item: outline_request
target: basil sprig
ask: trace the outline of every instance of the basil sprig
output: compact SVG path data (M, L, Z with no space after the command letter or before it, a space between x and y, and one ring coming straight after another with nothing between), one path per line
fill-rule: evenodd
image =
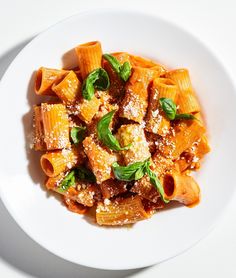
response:
M122 80L126 82L129 78L131 74L131 68L129 62L126 61L122 66L119 61L113 56L109 54L105 54L104 53L103 58L109 62L113 69L119 76Z
M193 120L197 118L193 115L191 114L176 114L175 118L176 120L178 119L189 120Z
M119 180L126 181L140 180L145 174L146 170L146 161L142 162L138 162L131 164L127 166L120 166L116 161L112 166L115 177Z
M78 144L84 140L85 136L86 127L80 126L76 127L73 127L71 130L70 134L72 141L74 144Z
M146 171L150 179L150 181L154 187L155 187L157 191L158 190L162 199L165 203L167 203L170 201L168 200L163 196L165 196L164 193L164 189L161 183L156 174L152 171L151 170L149 166L150 166L150 161L147 162Z
M173 120L175 119L176 113L177 110L176 105L172 100L173 99L167 98L160 98L159 102L163 110L168 118L168 119Z
M163 187L155 173L150 169L150 161L149 159L142 162L138 162L131 164L127 166L120 166L117 162L113 163L112 168L113 168L113 172L115 176L118 180L127 181L139 180L140 179L146 174L148 175L152 184L159 192L162 199L166 204L170 201L164 198L164 191Z
M159 102L163 111L164 111L166 115L169 120L175 120L179 119L190 120L197 119L191 114L177 114L177 109L176 105L173 101L172 99L168 98L160 98Z
M88 169L83 166L78 166L76 170L76 176L78 180L81 180L91 182L96 182L96 178L92 171Z
M101 118L97 125L98 137L103 143L105 145L111 149L112 150L117 151L126 150L130 148L131 144L125 147L121 147L116 137L114 136L109 128L110 123L114 114L117 111L113 110L105 115Z
M80 180L94 183L96 182L96 178L92 171L88 169L83 166L78 166L78 167L70 171L62 181L59 186L58 189L62 193L68 190L70 187L75 185L77 179L78 181Z
M102 90L104 90L103 91L108 89L110 85L110 82L109 77L106 71L102 68L98 68L98 69L93 70L87 77L84 81L82 87L82 94L85 99L90 100L91 100L94 95L94 93L95 89Z
M69 187L73 186L74 184L75 186L75 170L72 170L63 180L60 184L58 189L60 192L64 192L69 189Z

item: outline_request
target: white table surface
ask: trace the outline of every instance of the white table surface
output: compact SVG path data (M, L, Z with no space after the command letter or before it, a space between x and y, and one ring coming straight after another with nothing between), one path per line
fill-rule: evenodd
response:
M87 9L101 7L123 7L151 12L163 18L167 19L188 30L205 43L218 57L223 62L229 73L236 80L236 34L235 30L236 24L236 2L232 0L178 0L174 1L166 0L157 1L148 0L122 1L102 0L98 1L86 0L0 0L0 79L9 64L20 50L38 33L58 21L71 15ZM168 277L194 278L203 277L223 277L232 278L236 277L236 195L213 232L190 250L179 256L163 263L145 269L122 271L111 271L91 269L62 260L45 250L27 236L18 226L8 213L0 200L0 277L5 278L26 277L59 278L86 277L93 278L134 277L138 278L157 277L163 278ZM222 186L228 187L224 183Z

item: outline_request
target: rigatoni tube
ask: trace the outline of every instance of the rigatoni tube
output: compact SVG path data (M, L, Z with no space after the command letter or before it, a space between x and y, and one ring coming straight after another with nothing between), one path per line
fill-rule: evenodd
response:
M79 154L78 149L74 148L70 149L72 150L65 150L59 151L49 152L41 156L40 162L41 164L42 169L47 176L51 177L55 177L60 174L60 173L72 168L73 167L79 162L81 162L81 158Z
M172 173L170 174L166 174L163 179L163 186L165 193L165 198L169 200L175 200L186 205L192 205L198 203L200 198L200 190L198 185L194 179L190 176L185 175L178 173Z
M78 62L82 78L85 79L88 75L92 71L101 67L102 55L102 50L100 42L96 41L92 41L94 42L89 42L84 44L78 45L75 49L78 58Z
M147 219L148 215L144 209L141 199L139 196L134 196L136 197L131 197L124 199L109 201L106 203L99 202L97 207L96 214L96 219L98 224L101 225L122 225L131 224L141 220Z
M81 83L77 77L74 71L71 71L58 83L53 84L52 89L56 94L64 103L68 103L70 104L75 102L78 97L80 93L81 87Z
M177 104L179 105L178 113L192 113L199 112L200 110L200 106L192 86L188 70L186 69L177 69L167 72L165 75L165 77L169 78L175 82L178 85L179 89L179 95Z
M53 69L44 67L40 67L36 73L35 86L35 90L36 94L41 95L55 95L55 94L51 89L51 88L54 83L54 82L58 81L65 76L68 71L64 70Z
M42 103L41 106L41 112L44 129L44 140L46 144L47 150L50 150L66 148L70 146L69 133L69 122L67 113L65 105L61 104L54 104Z

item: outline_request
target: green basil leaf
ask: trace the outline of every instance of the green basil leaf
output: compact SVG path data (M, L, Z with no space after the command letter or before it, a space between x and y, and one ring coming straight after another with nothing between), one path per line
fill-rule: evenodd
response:
M76 176L78 180L81 180L91 182L96 182L96 178L92 171L82 166L78 166L76 169Z
M126 82L129 78L131 74L131 67L129 63L129 62L126 61L122 66L119 61L113 56L109 54L104 54L103 56L105 60L107 60L110 64L115 72L116 72L121 79Z
M70 135L72 140L74 144L77 144L83 141L85 137L85 135L86 127L80 126L76 127L73 127L71 130Z
M168 119L173 120L175 119L176 113L176 109L177 111L176 105L173 101L172 99L168 98L160 98L160 100L159 101L162 109L165 113Z
M112 168L113 168L113 172L115 176L118 180L126 181L130 181L137 180L143 177L146 171L146 166L145 168L146 162L146 161L142 162L137 162L127 166L120 166L117 162L113 163Z
M75 170L72 170L63 180L60 185L58 189L60 192L64 192L69 189L69 187L73 186L75 183Z
M100 121L99 121L97 125L98 137L103 143L105 145L111 149L112 150L116 151L127 150L129 147L130 149L131 144L130 144L127 146L122 148L119 143L119 142L116 137L112 134L109 128L110 123L115 112L115 110L113 110L102 117Z
M90 100L91 100L94 95L95 88L99 90L106 90L109 88L110 84L109 76L105 70L101 68L98 68L91 72L84 81L83 83L82 90L82 94L85 99Z
M91 100L94 95L94 90L95 92L94 85L95 82L98 78L98 74L97 70L92 72L88 75L88 77L83 81L82 90L82 94L85 99L90 100Z
M146 166L144 162L143 166L142 166L136 171L134 176L134 180L139 180L140 179L145 175L146 171Z
M121 79L124 79L122 80L127 81L129 78L131 74L131 68L129 62L125 62L121 67L120 71L120 75Z
M164 190L162 185L155 173L151 170L149 166L150 166L150 162L148 161L146 164L146 171L150 179L150 181L154 187L155 187L157 191L158 190L162 199L166 204L167 202L168 204L169 200L165 199L164 194Z
M194 115L190 114L176 114L175 119L181 119L188 120L192 120L196 119Z
M127 181L139 180L140 179L147 173L149 177L152 184L160 194L162 199L166 204L170 201L164 198L164 191L163 187L155 173L150 169L150 161L149 159L142 162L137 162L127 166L120 166L117 162L113 163L112 167L115 176L118 180Z
M115 72L118 74L120 73L120 68L121 66L119 61L113 56L109 54L105 54L104 53L103 58L109 62Z
M160 98L160 100L159 101L161 106L167 117L171 120L176 120L180 119L187 120L191 120L195 119L197 120L194 115L190 114L176 114L176 109L177 111L176 104L171 100L173 99L167 98Z
M108 74L103 68L99 68L98 70L98 74L99 78L95 81L94 85L94 89L95 87L96 89L104 91L108 89L110 85L110 82Z

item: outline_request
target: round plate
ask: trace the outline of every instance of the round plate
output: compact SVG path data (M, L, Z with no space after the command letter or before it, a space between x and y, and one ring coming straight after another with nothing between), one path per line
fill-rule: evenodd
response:
M102 10L79 14L55 25L32 40L15 59L3 77L1 84L1 100L2 106L0 110L1 124L1 158L0 191L2 200L11 214L26 233L45 248L64 259L87 266L109 269L127 269L143 267L168 259L186 250L202 238L212 227L230 200L234 191L236 146L236 136L235 128L236 118L236 97L233 85L222 65L206 47L195 38L181 29L156 17L138 12ZM205 114L212 150L205 160L196 176L201 188L202 196L201 204L193 208L181 207L161 211L148 220L139 222L132 227L111 228L99 227L83 216L69 212L58 200L41 186L44 178L39 166L39 154L29 149L28 144L32 129L32 105L41 101L33 92L33 73L41 66L57 68L75 66L77 62L72 50L76 45L93 40L101 41L104 52L125 51L156 60L171 68L184 67L188 68Z

